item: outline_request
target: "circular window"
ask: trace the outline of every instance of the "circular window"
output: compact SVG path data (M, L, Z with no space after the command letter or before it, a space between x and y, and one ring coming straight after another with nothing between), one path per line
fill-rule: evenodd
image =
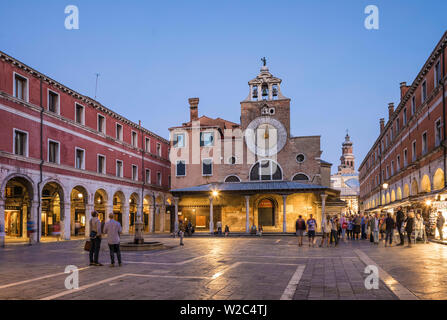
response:
M301 163L305 161L305 157L304 154L298 154L296 157L296 161L299 163Z
M235 156L232 156L228 159L228 163L232 165L236 164L236 158Z

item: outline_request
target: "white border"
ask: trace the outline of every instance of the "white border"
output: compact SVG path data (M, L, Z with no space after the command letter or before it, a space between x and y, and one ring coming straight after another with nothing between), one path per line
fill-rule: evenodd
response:
M227 175L224 179L223 182L226 183L241 183L242 181L240 177L238 175L234 174L229 174L231 175ZM233 176L237 177L239 180L238 182L226 182L226 179L230 177L234 177Z
M202 168L201 172L202 170L202 176L213 176L213 170L214 172L213 163L214 165L213 160L212 158L203 158L202 161L201 170ZM204 161L207 160L211 160L211 174L204 174Z
M173 142L175 141L175 137L180 135L183 136L183 145L182 147L174 146L174 142L173 144L173 147L176 149L181 149L186 147L186 139L185 134L184 132L180 133L175 133L174 131L173 136Z
M282 168L278 162L274 160L270 159L261 159L257 161L250 167L249 174L249 181L283 181L284 179L284 172ZM260 180L262 179L256 180L252 180L250 179L251 173L253 169L256 164L261 162L262 161L266 161L264 160L275 162L278 167L280 168L281 172L281 179L279 180L272 180L274 179L268 180ZM270 166L270 174L271 178L273 174L272 171L272 166ZM260 178L261 176L260 171L260 167L259 166L259 170L258 174Z
M50 89L51 88L47 88L47 110L50 112L54 113L58 115L60 115L60 95L59 93L55 91ZM50 92L57 95L58 96L57 101L56 112L52 112L49 108L49 103L50 99L49 98L50 96Z
M306 181L304 180L294 180L294 177L298 175L298 174L302 174L306 176L308 178L307 182L310 182L311 180L310 178L306 173L302 172L298 172L296 173L292 176L291 181L299 182L302 181Z
M428 152L428 137L427 130L426 130L421 133L421 155L423 156L427 154ZM424 148L423 144L424 140L423 142L423 137L424 133L426 137L425 146L425 151Z
M151 153L151 138L150 138L146 136L143 138L145 138L144 143L144 148L146 153ZM149 143L147 146L147 141L149 141ZM149 148L146 147L148 146Z
M298 153L295 157L295 161L300 164L304 163L306 160L307 159L305 154L303 153ZM297 158L299 155L303 155L304 156L304 160L300 162L299 162Z
M186 175L186 161L184 160L177 160L175 164L175 171L176 177L185 177ZM179 162L184 162L185 168L185 174L183 175L178 175L177 170L177 166Z
M29 135L28 131L23 130L15 128L13 128L13 143L12 154L19 156L21 156L23 155L21 155L15 154L15 135L16 131L27 134L26 135L26 146L25 155L24 155L22 156L28 157L29 157Z
M439 118L437 118L434 122L434 132L435 142L434 140L435 144L435 148L440 146L443 139L442 138L442 132L443 134L442 125L442 121L440 116ZM440 121L438 122L440 122L440 128L441 130L439 140L437 144L436 137L436 122Z
M162 186L162 173L161 171L157 171L157 185ZM160 176L160 179L158 179L158 176Z
M156 147L156 151L159 150L159 152L158 151L156 155L160 157L162 157L162 146L160 142L157 142ZM158 146L160 146L160 147L158 150Z
M115 175L117 177L123 178L124 176L124 164L123 160L117 159L116 158ZM117 175L117 171L118 165L117 167L118 162L121 162L121 171L120 175Z
M106 162L107 164L107 159L105 155L98 153L97 156L97 168L96 172L102 174L106 174L107 172L107 167ZM100 156L104 157L104 164L103 166L104 172L100 172L98 171L99 167L99 158Z
M138 148L138 132L133 130L131 130L131 143L130 143L132 147L137 148ZM132 142L134 142L133 139L133 135L135 132L135 144Z
M103 134L106 135L106 116L102 115L104 114L98 113L97 114L97 130L98 132ZM102 117L104 119L103 124L103 131L100 131L99 128L99 118Z
M151 169L149 168L145 168L145 177L144 177L146 185L147 184L152 184L151 181L152 181L151 178L152 178L151 173ZM147 178L147 173L149 170L149 182Z
M115 130L115 139L119 141L123 141L123 132L124 130L123 125L117 122L116 121ZM121 128L121 133L119 137L117 135L117 129L119 125Z
M47 162L52 163L60 164L60 142L49 138L47 140ZM49 149L50 143L51 142L56 143L58 144L57 161L55 162L50 162L49 156L49 152L50 148Z
M85 113L86 109L85 106L77 102L74 103L75 105L74 109L75 113L74 117L75 123L83 125L85 125ZM76 107L77 105L81 106L83 109L81 123L77 122L76 115L77 117L77 109Z
M85 170L85 160L86 154L85 149L83 149L79 147L75 147L75 153L74 158L75 156L75 161L74 166L76 169ZM76 165L77 150L82 150L83 152L82 168L77 168Z
M412 156L411 161L412 159L412 163L416 161L417 159L417 143L416 139L411 142ZM414 145L414 149L413 147Z
M132 164L131 164L132 172L131 171L132 177L131 175L131 180L136 181L138 181L138 165ZM136 175L134 178L133 170L135 166L136 168Z
M14 71L13 72L13 97L24 101L29 102L29 81L28 77L26 77L21 74ZM15 82L16 84L15 78L16 80L16 75L25 79L26 81L26 96L24 100L17 97L16 94L16 87Z
M427 100L428 96L428 90L426 78L422 81L421 86L421 105ZM425 100L424 97L424 92L423 87L424 89L424 82L425 84L425 93L426 91Z

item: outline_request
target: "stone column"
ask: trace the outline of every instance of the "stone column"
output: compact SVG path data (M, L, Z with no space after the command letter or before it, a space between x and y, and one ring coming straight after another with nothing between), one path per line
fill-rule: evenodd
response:
M6 237L5 230L5 212L4 214L5 206L5 202L4 200L0 200L0 247L4 247L5 245L5 235Z
M94 208L93 204L85 204L85 237L89 237L90 235L90 224L91 214L94 209Z
M321 196L322 206L322 225L323 223L326 219L325 214L325 204L327 196L328 195L324 193L319 196Z
M287 228L286 217L286 203L287 195L282 195L283 201L283 232L285 233L287 229L285 228Z
M112 204L106 205L105 208L105 221L109 221L110 220L109 215L111 213L113 213L113 202Z
M246 233L249 233L250 232L249 219L249 204L250 196L245 196L246 206Z
M179 199L178 197L174 197L175 213L174 220L175 218L174 225L174 231L176 235L178 231L178 209Z
M150 212L149 223L149 232L153 233L154 231L155 233L155 205L153 204L152 203L149 207Z
M123 224L122 226L123 234L129 234L129 219L130 215L129 210L129 205L127 204L123 204L122 207L123 212L122 213L122 220Z
M137 209L137 214L136 212L137 218L136 216L136 221L141 222L143 222L143 208L142 206L138 206Z
M65 201L64 203L63 212L64 218L62 222L61 230L62 234L62 239L66 240L70 240L71 236L71 202L69 201Z
M210 205L210 209L209 216L210 220L209 225L210 232L213 236L214 232L213 215L213 197L209 197Z
M42 231L40 226L38 226L38 214L40 214L39 210L38 209L38 201L32 201L31 206L31 219L34 223L35 232L32 235L32 242L35 243L39 241L40 241Z
M165 232L165 224L166 216L165 218L166 209L165 204L162 204L160 208L160 226L161 232Z

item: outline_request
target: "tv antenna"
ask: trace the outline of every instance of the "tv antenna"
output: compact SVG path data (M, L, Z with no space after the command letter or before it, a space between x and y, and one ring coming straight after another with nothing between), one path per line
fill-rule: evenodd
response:
M97 95L98 80L98 79L100 75L99 73L95 73L96 77L95 93L95 101L97 97Z

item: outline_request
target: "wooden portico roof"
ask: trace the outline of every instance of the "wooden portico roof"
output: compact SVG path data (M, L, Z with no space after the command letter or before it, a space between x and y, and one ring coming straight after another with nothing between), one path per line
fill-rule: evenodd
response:
M250 182L228 183L213 183L178 189L174 189L169 192L175 196L201 194L201 195L208 194L213 191L216 191L224 193L231 193L245 195L264 193L293 194L294 193L326 193L329 195L339 197L339 191L325 186L301 183L293 181L263 181L261 182Z

